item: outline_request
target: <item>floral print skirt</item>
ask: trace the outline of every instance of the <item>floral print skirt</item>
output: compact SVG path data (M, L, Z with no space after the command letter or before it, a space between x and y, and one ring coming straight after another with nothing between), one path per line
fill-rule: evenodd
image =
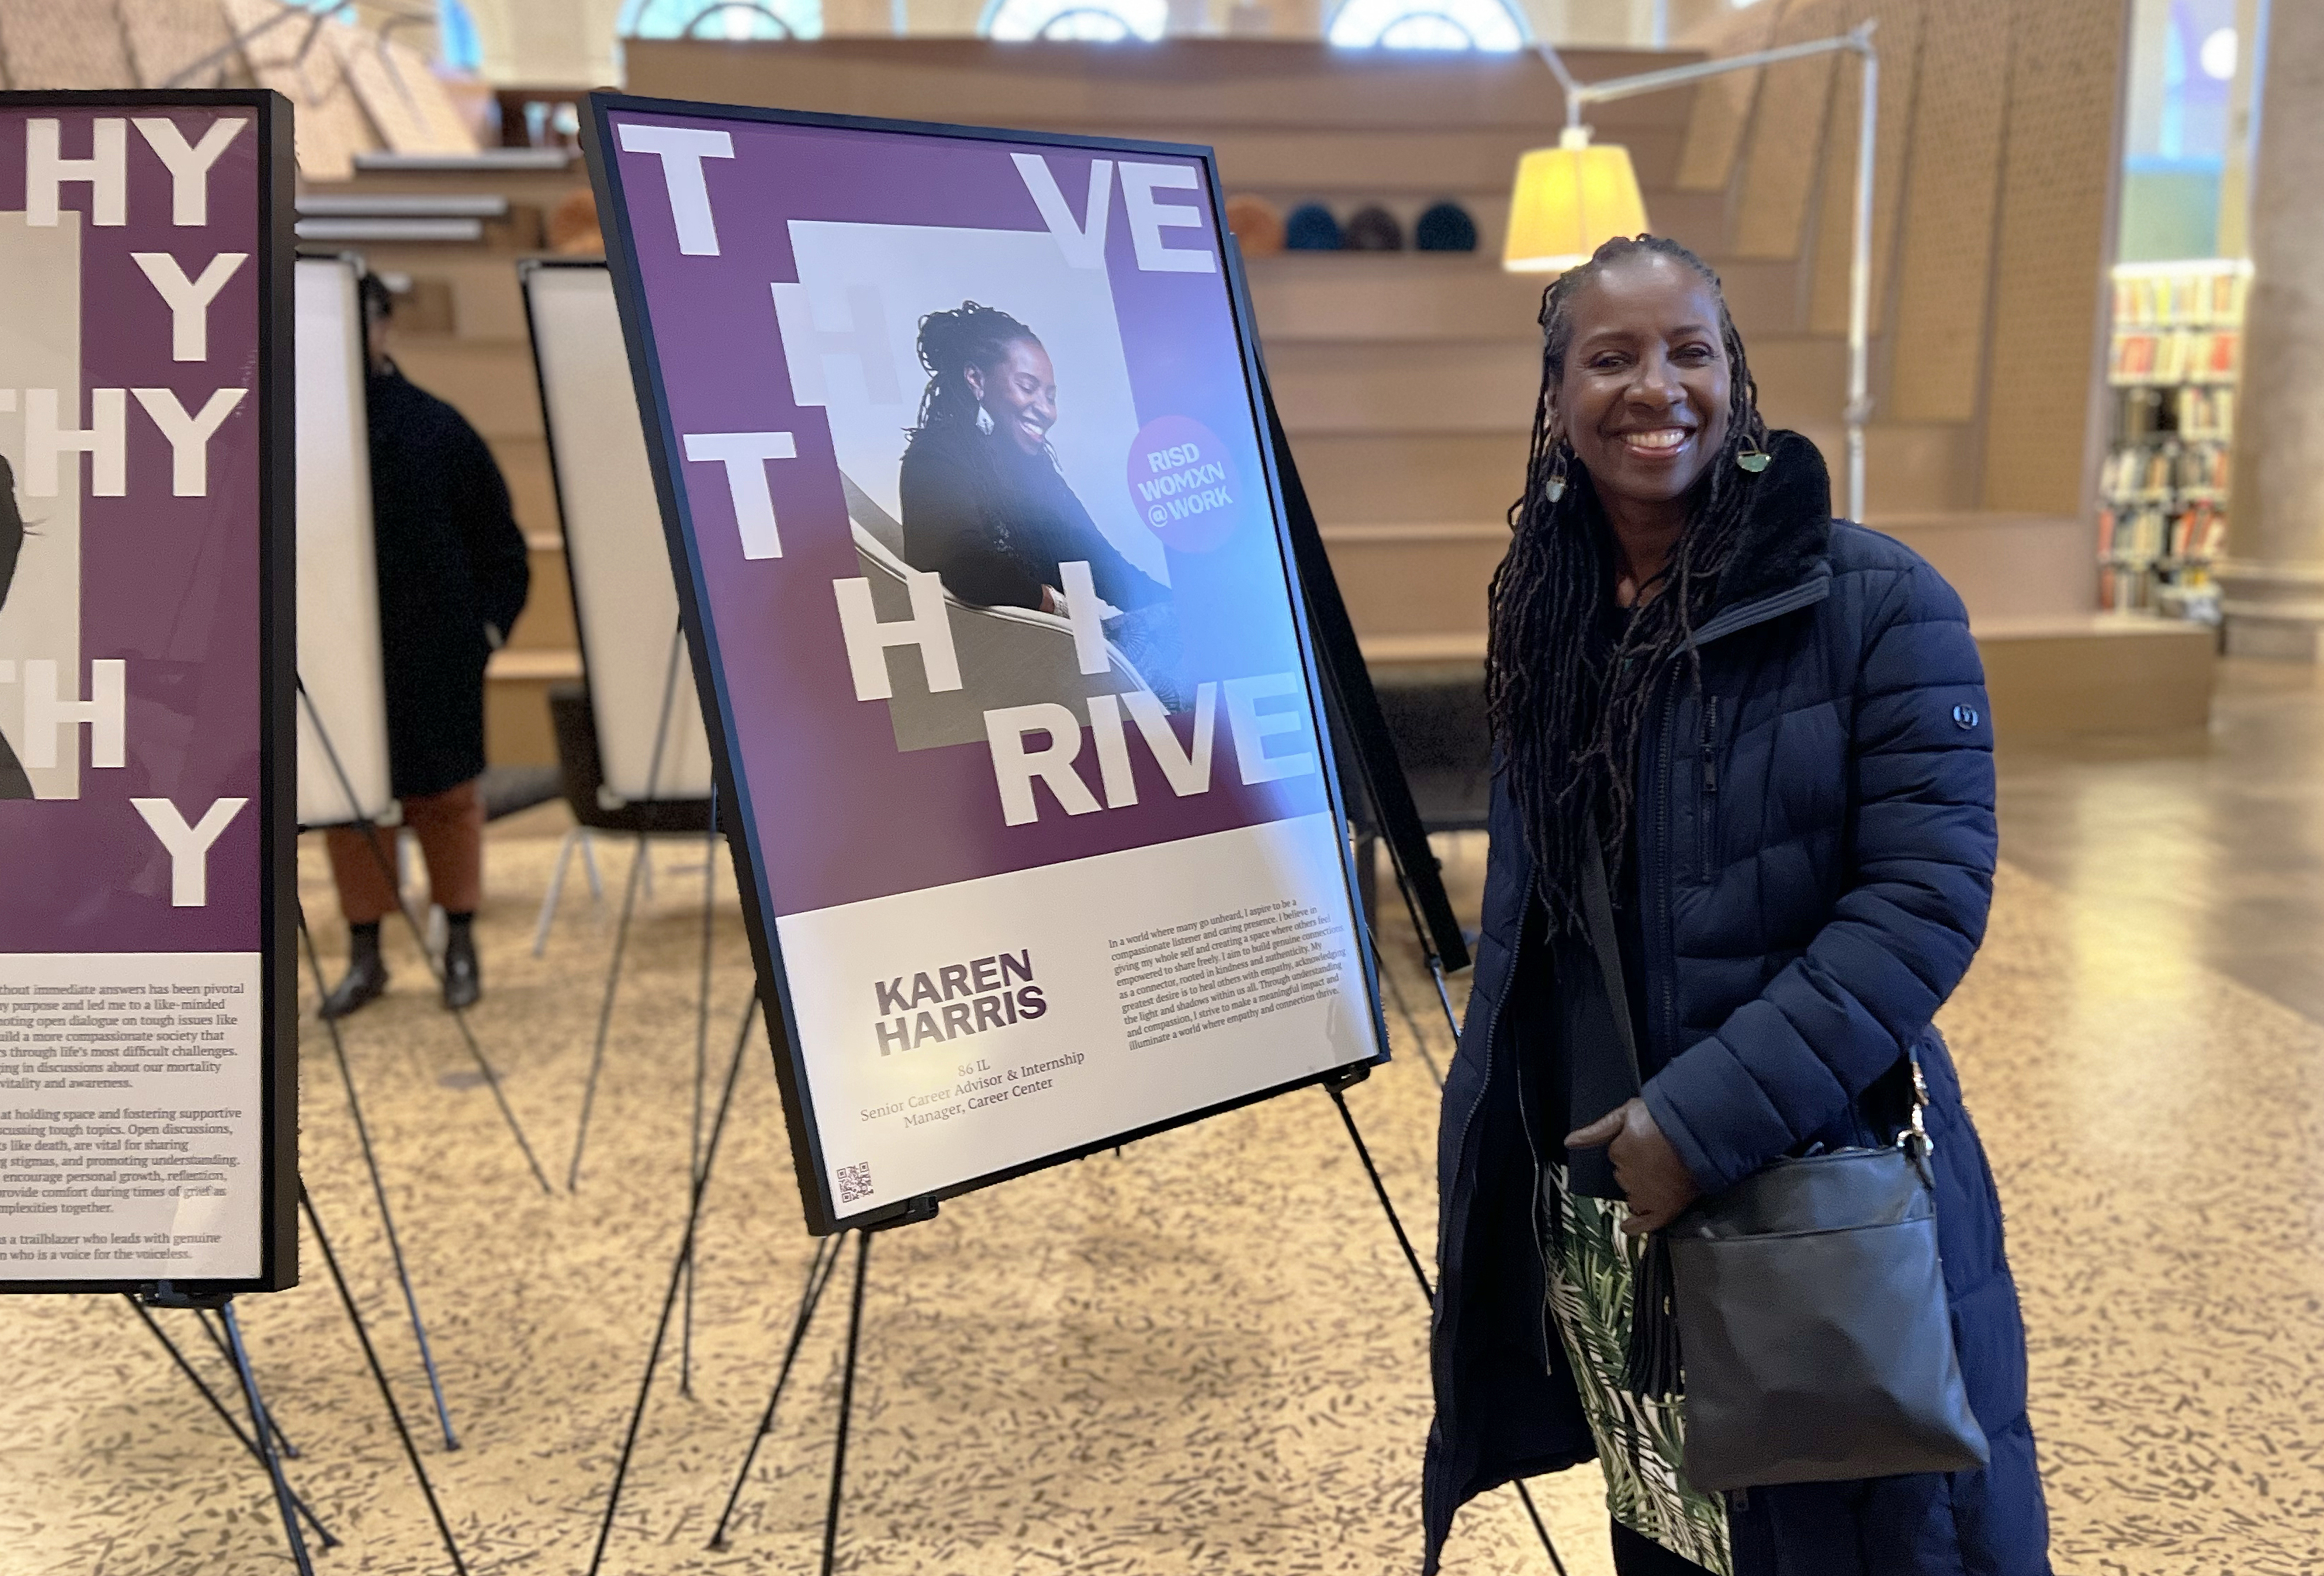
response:
M1628 1212L1624 1202L1572 1194L1563 1167L1552 1166L1543 1171L1544 1206L1556 1211L1561 1229L1545 1233L1549 1313L1575 1375L1580 1398L1594 1436L1613 1519L1641 1536L1720 1576L1732 1576L1728 1522L1723 1498L1691 1488L1682 1476L1683 1429L1680 1397L1642 1397L1623 1387L1634 1288L1646 1239L1625 1237L1619 1229Z

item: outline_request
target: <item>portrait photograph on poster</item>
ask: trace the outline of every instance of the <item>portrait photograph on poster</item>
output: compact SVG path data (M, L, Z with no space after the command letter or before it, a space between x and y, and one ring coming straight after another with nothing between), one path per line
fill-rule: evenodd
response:
M295 826L291 777L291 394L288 111L271 94L0 94L0 1292L149 1290L161 1281L224 1294L296 1284L296 1060L287 935Z
M744 904L777 1025L777 1061L809 1227L829 1232L1380 1060L1385 1047L1317 674L1261 410L1258 371L1207 150L593 97L592 173L722 787L735 805Z

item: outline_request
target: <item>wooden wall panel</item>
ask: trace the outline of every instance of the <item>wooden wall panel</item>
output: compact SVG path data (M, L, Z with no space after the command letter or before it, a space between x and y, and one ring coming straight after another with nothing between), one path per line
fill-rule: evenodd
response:
M2014 20L2020 0L1926 0L1923 41L1904 199L1893 364L1896 370L1886 414L1899 420L1970 421L1978 414Z
M21 90L47 89L82 90L127 88L134 84L117 16L110 5L88 5L80 0L0 0L0 64L5 64L5 86Z
M1925 0L1877 0L1866 10L1879 23L1874 40L1880 72L1871 275L1872 322L1876 335L1880 329L1893 268L1918 79ZM1845 334L1848 321L1857 137L1862 77L1860 62L1848 55L1840 61L1825 143L1823 175L1815 233L1809 323L1814 333Z
M337 51L317 41L317 47L304 48L306 28L284 25L254 36L254 31L279 13L272 0L225 0L225 15L242 39L245 67L260 85L281 92L292 102L294 137L300 175L308 180L345 180L354 175L354 155L378 148L376 134L341 69ZM345 27L344 23L326 22L324 28Z
M1761 72L1762 87L1746 148L1733 231L1733 254L1742 258L1786 259L1800 257L1821 161L1819 157L1838 64L1835 56L1825 55L1771 67ZM1775 31L1775 45L1810 41L1845 31L1848 24L1841 0L1799 0L1786 8Z
M1984 494L1987 508L2080 513L2086 508L2086 459L2097 359L2100 299L2113 250L2108 223L2117 153L2117 115L2126 29L2125 0L2020 0L2021 17L2012 71L1986 410Z
M1700 84L1676 182L1681 190L1725 192L1729 188L1750 121L1760 72L1747 69ZM1738 14L1702 38L1710 55L1722 57L1749 53L1767 47L1776 22L1788 0L1764 0L1761 4Z
M1563 122L1563 95L1539 55L1336 50L1321 42L1271 39L1168 39L1131 51L1093 51L1083 45L924 38L896 40L827 38L801 44L675 40L636 41L626 47L629 91L734 103L1017 126L1093 131L1117 126L1174 127L1179 139L1207 142L1215 127L1447 131L1465 127L1527 127L1550 143ZM1687 112L1687 95L1673 92L1595 106L1588 117L1612 143L1632 126L1674 124ZM1570 50L1563 57L1576 78L1585 80L1629 74L1675 63L1670 56L1649 51Z
M136 73L135 87L161 88L176 74L208 59L211 63L175 86L206 88L244 85L244 80L224 14L214 0L118 0L128 51Z

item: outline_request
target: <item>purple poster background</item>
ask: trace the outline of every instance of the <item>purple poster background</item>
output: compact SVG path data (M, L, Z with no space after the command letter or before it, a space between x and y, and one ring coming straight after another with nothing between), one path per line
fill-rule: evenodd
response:
M1046 233L1045 220L1010 155L1044 156L1072 215L1084 222L1093 157L1174 165L1195 171L1196 189L1167 190L1165 200L1198 209L1203 227L1172 229L1170 246L1214 253L1211 272L1142 272L1117 187L1106 241L1106 268L1139 421L1189 417L1220 436L1255 502L1225 541L1167 559L1192 682L1304 670L1273 512L1259 489L1264 467L1203 163L1167 154L613 110L612 124L712 129L732 134L733 157L702 160L719 253L682 254L660 160L651 153L608 151L616 202L627 217L658 372L675 433L779 431L795 434L798 457L764 466L782 541L779 558L746 560L725 478L719 465L679 462L679 480L735 764L755 823L774 915L789 914L1322 811L1330 804L1320 771L1251 787L1238 780L1222 701L1211 790L1178 798L1142 748L1133 748L1139 804L1068 817L1047 801L1038 823L1005 825L990 749L981 742L899 752L885 705L857 701L851 684L832 582L861 574L825 410L796 404L770 286L799 280L788 225L798 219ZM1075 769L1093 788L1099 775L1086 730Z
M62 185L60 206L80 213L81 409L59 419L89 428L91 390L172 389L184 410L199 411L217 388L249 390L208 443L208 496L173 495L171 446L134 396L125 402L126 487L124 496L93 496L90 456L65 456L60 470L81 490L79 673L60 677L59 693L88 697L93 660L125 662L125 766L93 770L88 726L72 730L82 760L77 800L0 800L0 865L7 892L0 907L0 952L249 952L262 950L260 401L260 129L250 108L0 109L0 213L24 210L28 121L58 119L62 158L88 159L97 120L166 115L192 145L221 115L248 123L209 169L205 226L174 225L171 175L143 135L125 126L125 223L94 225L92 186L85 180ZM249 800L210 846L205 906L173 908L170 855L129 801L134 797L168 797L190 825L223 796ZM171 311L131 254L171 253L191 279L222 251L248 254L208 307L206 360L173 361ZM0 707L21 717L22 686L0 686ZM23 384L0 361L0 389ZM37 526L40 500L24 498L24 515Z

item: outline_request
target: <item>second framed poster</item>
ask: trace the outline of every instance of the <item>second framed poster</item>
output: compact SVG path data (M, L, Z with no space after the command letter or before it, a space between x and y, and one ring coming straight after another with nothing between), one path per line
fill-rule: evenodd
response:
M780 1029L777 1058L809 1224L819 1232L855 1224L1379 1060L1385 1046L1305 623L1208 151L595 97L591 161L661 505L744 869L744 902Z

